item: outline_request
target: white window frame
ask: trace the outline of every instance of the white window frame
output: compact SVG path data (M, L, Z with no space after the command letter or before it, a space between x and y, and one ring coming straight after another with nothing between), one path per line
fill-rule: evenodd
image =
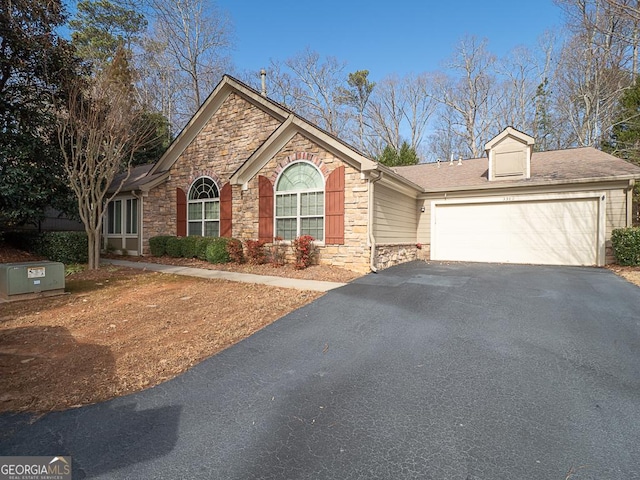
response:
M217 224L217 235L208 237L220 237L220 190L218 185L213 178L206 176L200 176L193 181L187 193L187 236L205 236L206 228L206 224ZM218 197L206 198L191 199L193 189L197 187L197 182L206 179L211 181ZM207 204L213 204L213 203L217 204L217 208L218 214L217 219L206 219L205 216ZM200 205L201 217L197 220L192 220L190 217L190 205ZM191 224L200 223L200 233L191 233Z
M127 196L122 196L112 199L107 206L107 210L106 221L103 227L104 234L107 238L114 239L118 238L122 240L122 247L126 246L126 240L132 238L137 239L140 226L139 224L141 203L139 199L134 196L129 195ZM119 203L120 221L117 226L112 216L116 209ZM135 216L131 219L131 205L135 205ZM109 229L113 224L114 231L110 233ZM111 211L110 205L115 205Z
M322 238L316 238L314 235L314 242L319 245L323 245L326 232L326 181L323 174L317 166L311 162L305 161L299 161L291 163L279 173L274 186L274 234L278 238L278 219L296 219L296 233L293 239L285 239L284 242L288 243L302 235L301 230L302 219L309 218L322 218ZM317 172L322 181L322 188L318 188L297 190L278 191L278 185L282 176L289 169L299 164L307 164L312 166ZM323 197L322 215L301 215L301 195L308 193L322 193ZM277 201L280 196L296 195L296 216L277 216Z

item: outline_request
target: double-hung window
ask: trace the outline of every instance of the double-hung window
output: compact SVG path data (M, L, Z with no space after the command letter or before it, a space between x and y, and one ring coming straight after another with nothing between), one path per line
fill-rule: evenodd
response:
M108 205L107 210L107 235L122 235L124 230L124 235L136 235L138 223L138 200L134 198L120 199L111 201Z
M275 199L276 236L288 240L292 240L301 235L311 235L315 240L324 241L324 177L315 166L306 162L298 162L291 165L284 170L277 181Z
M219 190L213 179L206 177L200 177L193 182L189 191L188 200L188 235L195 235L213 237L218 237L220 230L220 207Z

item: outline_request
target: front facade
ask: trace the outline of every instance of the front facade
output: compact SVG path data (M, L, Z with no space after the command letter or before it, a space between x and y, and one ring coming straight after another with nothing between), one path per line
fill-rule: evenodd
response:
M587 161L601 172L592 177L554 178L549 168L537 171L537 157L547 154L532 154L533 138L509 128L487 144L487 158L442 165L432 164L390 169L365 157L361 153L236 80L226 76L161 159L153 166L137 167L109 206L105 227L105 239L110 248L133 254L149 254L148 239L158 235L201 235L288 242L305 233L314 237L319 253L318 262L364 272L415 259L463 260L602 265L607 259L607 244L612 229L631 224L631 194L634 178L640 178L640 169L614 158L618 169L613 175L602 175L614 157L589 149ZM575 156L564 162L552 156L550 164L571 164ZM547 255L551 251L570 251L569 255ZM536 238L538 243L522 240ZM508 250L514 254L499 255Z
M235 237L242 240L259 239L269 243L276 241L288 242L303 234L313 235L319 254L317 261L363 272L376 267L417 258L415 206L420 188L389 169L372 161L345 144L235 80L226 76L160 161L143 175L125 184L117 198L109 206L109 214L136 198L138 209L138 230L124 232L128 224L124 212L115 220L108 214L105 236L111 248L126 250L130 254L148 254L148 238L159 235L195 235ZM114 222L123 226L116 232L111 226ZM404 212L400 218L395 211Z

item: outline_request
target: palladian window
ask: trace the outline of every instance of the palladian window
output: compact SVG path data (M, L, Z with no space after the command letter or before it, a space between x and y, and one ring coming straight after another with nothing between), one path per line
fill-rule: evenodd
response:
M282 172L276 186L275 205L276 229L276 235L286 240L292 240L301 235L310 235L318 241L324 241L324 179L321 173L314 165L304 162L299 162L291 165Z
M200 177L194 181L189 191L188 198L188 235L195 235L213 237L218 237L220 229L220 211L219 190L213 179L206 177Z

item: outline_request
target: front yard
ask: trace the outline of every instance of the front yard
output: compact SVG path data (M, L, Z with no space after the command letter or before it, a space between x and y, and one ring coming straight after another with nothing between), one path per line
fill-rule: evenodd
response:
M195 364L250 335L279 318L317 298L320 293L249 284L168 275L106 265L98 271L73 273L65 279L68 295L0 304L0 412L13 411L45 412L89 404L148 388L174 377ZM337 269L310 267L303 275L324 280L344 281L357 275ZM34 260L29 255L4 248L0 253L0 263ZM263 273L277 270L264 265ZM287 270L278 270L277 274L285 274Z

